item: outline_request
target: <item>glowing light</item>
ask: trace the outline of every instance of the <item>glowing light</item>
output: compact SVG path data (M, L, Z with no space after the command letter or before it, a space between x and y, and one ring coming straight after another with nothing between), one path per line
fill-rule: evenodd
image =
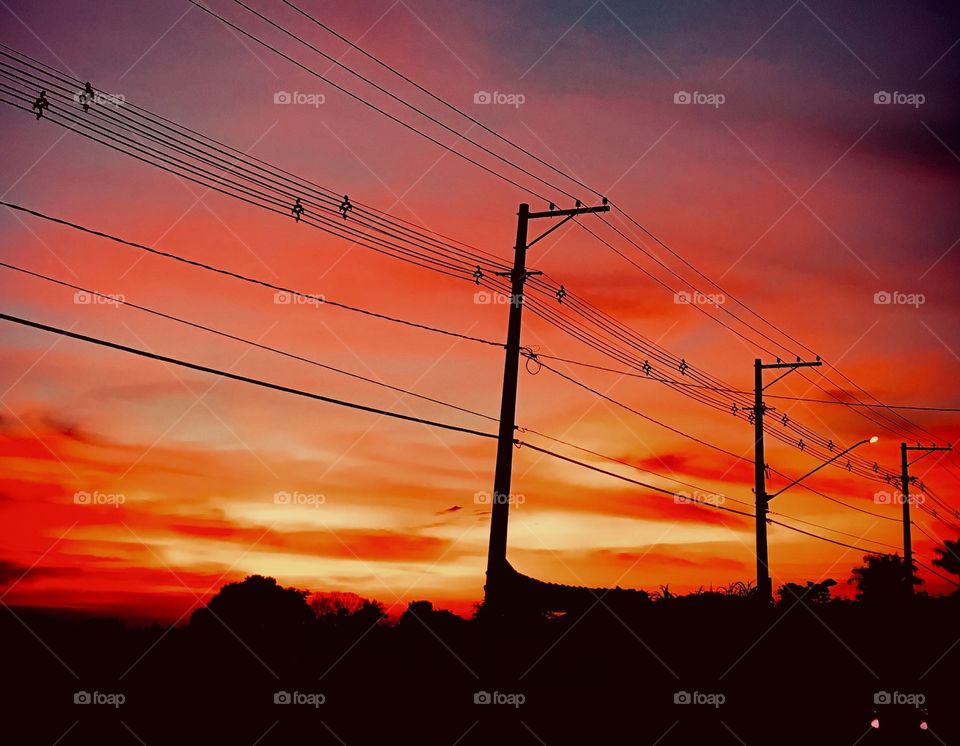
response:
M878 718L874 718L870 723L871 727L875 729L879 729L880 725L879 720Z

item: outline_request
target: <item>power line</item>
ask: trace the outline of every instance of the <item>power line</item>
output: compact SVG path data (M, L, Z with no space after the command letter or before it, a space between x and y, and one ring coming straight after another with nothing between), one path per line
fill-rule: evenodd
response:
M754 462L744 456L740 456L719 446L697 438L667 424L659 421L611 397L600 392L577 380L562 373L551 367L541 363L546 368L557 375L611 402L657 425L733 458L737 461ZM801 482L798 486L816 495L847 508L881 519L900 523L899 519L870 511L850 504L819 491ZM786 479L786 474L772 468L770 471Z
M593 394L630 412L650 422L697 443L729 456L739 461L743 461L747 463L753 462L744 456L739 456L733 452L684 432L637 410L565 374L546 364L541 363L542 367L550 371L556 375L588 391Z
M312 399L335 405L438 428L493 439L497 438L497 435L455 425L398 413L370 406L326 396L254 378L249 377L128 346L3 313L0 313L0 319L24 326L112 349L174 365L266 388Z
M316 216L325 226L317 226L337 236L346 231L355 237L370 239L368 234L361 234L352 227L355 223L390 237L393 242L378 241L378 247L397 248L396 239L464 263L457 268L457 274L463 276L472 272L475 264L489 264L492 256L495 270L507 266L502 261L479 249L466 251L401 224L395 219L375 215L355 205L351 222L324 217L323 212L338 213L341 197L327 187L319 187L299 177L287 177L290 174L125 101L121 109L91 107L81 115L73 99L72 89L61 84L79 85L63 74L18 52L30 62L0 51L0 55L39 72L48 79L37 80L33 73L0 69L0 73L24 85L24 74L33 79L26 84L63 91L64 107L54 106L47 109L47 118L59 124L57 118L76 123L78 128L60 125L98 142L166 170L177 169L178 175L248 202L252 197L261 208L265 199L274 212L289 214L294 195L312 194L321 201L315 205L308 201L304 204L322 209ZM123 144L125 135L106 129L92 120L102 121L146 137L161 146L202 162L200 168L141 143L127 145L137 151L136 154L101 139L104 137ZM250 191L248 184L237 184L235 176L279 195L279 199ZM239 195L224 190L227 185L222 175L212 175L209 167L214 166L227 172L230 188L242 192ZM15 92L24 105L17 107L27 111L33 95L30 91ZM311 224L312 209L300 219ZM82 129L94 129L99 134L91 135ZM0 65L9 69L10 65L0 61ZM214 185L202 179L215 179ZM158 157L166 166L156 163Z
M517 428L521 432L527 432L606 460L626 466L686 486L703 493L715 495L725 501L732 501L752 508L753 504L721 493L715 493L702 487L646 469L639 467L634 464L540 432L530 428ZM858 539L862 539L877 544L891 548L897 549L898 547L894 545L812 522L779 512L769 511L769 515L778 515L784 518L825 530ZM686 501L690 496L679 493L672 493L676 496L681 496ZM713 504L706 500L707 505Z
M623 258L629 263L672 293L676 298L677 293L674 289L626 256L615 247L592 230L581 224L581 227L597 240ZM712 315L700 304L694 303L693 306L704 315L746 341L755 345L767 354L774 355L772 351L760 344L749 338L720 319ZM675 276L680 276L645 248L604 220L605 224L639 250L662 265ZM764 334L751 325L744 322L718 303L717 305L719 309L731 315L752 330L759 333L767 339L773 341L770 337ZM810 382L826 393L832 393L815 382ZM801 374L806 380L810 381L809 377L801 370ZM886 429L890 430L889 426L884 425L881 421L880 425ZM812 437L809 431L805 437ZM878 421L867 418L877 424ZM693 288L699 293L699 289Z
M649 360L658 359L669 367L679 371L684 378L694 378L709 385L711 390L722 391L730 387L701 372L681 358L674 357L668 352L659 353L655 350L650 350L650 342L613 319L607 320L601 312L587 309L583 312L589 320L607 333L613 335L617 340L652 356L646 359L632 357L632 353L614 352L610 345L593 341L571 330L568 318L562 317L546 319L599 351L652 377L654 373L659 373L658 380L691 398L721 411L728 411L738 418L748 420L752 405L742 395L728 396L718 400L702 393L705 388L690 388L683 385L686 381L677 380L676 376L664 378L665 370L651 366ZM782 426L797 433L798 439L793 440L787 437L771 424L765 427L766 432L785 443L826 459L836 446L831 439L819 435L788 417ZM851 464L847 471L854 471L852 464L858 464L856 472L862 476L886 482L893 477L892 472L885 473L883 478L878 476L879 466L852 454L848 459ZM581 302L568 293L563 296L563 305L579 313ZM543 310L531 303L531 310L538 315L544 316ZM549 311L547 316L557 316L556 311ZM820 446L820 451L811 447L815 444ZM838 469L844 467L838 463Z
M541 361L541 366L556 375L603 399L620 407L650 422L688 439L731 457L739 462L754 463L744 455L738 455L722 447L699 438L658 420L574 378ZM840 504L846 503L836 501Z
M545 201L550 201L545 197L535 192L512 179L499 173L491 168L443 143L430 135L402 120L340 85L288 55L195 0L186 0L192 4L244 36L287 60L306 72L327 83L351 98L378 112L389 119L435 144L454 155L524 191L532 194Z
M285 204L278 199L254 193L250 189L227 182L208 171L186 164L179 158L170 159L155 149L134 144L126 143L126 147L138 152L132 152L68 124L60 124L57 113L48 113L46 119L99 143L179 177L183 178L220 193L280 215L288 215L290 203ZM350 226L333 220L321 214L302 216L300 222L369 249L448 276L462 278L470 274L473 266L472 262L453 263L447 258L432 256L408 247L361 232ZM124 142L110 130L105 137L118 142ZM27 105L14 105L27 112ZM76 120L67 116L68 121ZM90 127L86 123L80 127Z
M467 119L473 123L480 126L486 131L492 134L505 143L519 150L556 173L589 190L600 196L600 193L592 189L585 184L566 172L561 170L527 150L519 146L460 109L447 102L443 99L381 60L358 45L350 41L292 3L287 0L284 0L285 4L292 8L312 22L335 36L394 74L398 76L406 82L414 86L419 90ZM428 114L378 85L323 52L314 46L305 41L282 26L251 9L239 0L234 0L240 5L275 27L279 29L289 36L295 39L321 55L365 81L413 110L446 128L451 129ZM661 245L676 257L682 261L699 275L728 295L716 282L711 280L693 265L668 246L644 226L634 219L621 208L616 208L628 219L647 234L651 238ZM748 307L738 299L733 296L730 296L740 305L756 317L773 328L779 333L792 341L796 344L801 344L794 339ZM776 343L773 339L759 330L755 327L744 321L725 308L724 310L753 331L759 334L770 341ZM649 255L653 258L666 269L679 278L677 274L663 262L651 255ZM561 191L564 191L554 184L550 184L544 180L535 177L541 182ZM639 248L634 242L611 225L610 227ZM878 401L878 407L892 411L891 408ZM913 425L900 415L898 415L906 424ZM532 175L528 170L520 169L525 171L528 175ZM848 382L853 383L850 379L844 376ZM860 386L857 387L866 393ZM484 147L474 142L479 147ZM490 152L487 148L483 149Z
M581 181L561 170L535 154L510 140L460 108L448 102L374 55L337 32L288 0L281 0L287 5L292 8L318 26L339 39L369 59L391 72L447 108L457 113L496 138L558 174L599 197L603 196Z
M35 210L1 200L0 205L55 223L149 253L249 283L317 302L386 321L496 347L504 347L502 343L406 320L354 306L330 300L323 296L306 293L208 264L122 238Z
M683 498L683 501L753 518L753 514L704 501L682 495L676 492L630 478L572 458L534 445L521 440L515 441L519 446L526 447L538 452L581 467L596 472L667 495Z
M828 441L825 437L817 435L808 429L801 426L794 422L790 422L788 425L785 420L785 427L788 427L789 429L797 431L801 439L793 441L785 437L776 431L771 431L771 435L789 444L794 445L800 448L800 450L804 450L805 437L807 441L806 444L808 448L812 443L817 443L821 446L825 448L829 445L832 447L832 441ZM870 463L856 456L850 457L850 461L858 464L858 473L862 475L870 478L874 478L874 475L870 473ZM714 407L714 408L718 409L726 408L721 406L719 402L715 401L711 401L709 397L705 397L696 395L690 397ZM456 268L456 265L452 265L448 263L441 262L441 267L427 267L436 271L440 271L446 274L452 274L448 271L444 271L443 267L444 268ZM592 321L609 332L612 330L611 324L613 320L607 321L597 321L595 317ZM671 357L667 358L660 358L661 360L673 362L679 360L681 366L687 365L681 359L677 358L669 353L664 353ZM701 375L698 373L689 366L687 366L688 370L684 371L682 367L680 371L695 377ZM408 257L404 259L404 257L401 256L397 257L403 259L406 261L410 261L418 266L424 266L420 261L416 260L412 260ZM547 319L552 323L561 325L561 329L564 322L562 321L558 322L557 318L555 317ZM623 336L623 332L614 332L614 335L619 339L623 340L627 339ZM462 266L460 271L456 271L452 273L455 276L464 277ZM709 390L714 393L718 393L721 389L721 387L715 386ZM590 343L589 339L585 338L581 335L573 335L584 341ZM388 244L387 247L392 250L397 249L396 245ZM873 466L873 471L874 473L878 472L878 468L875 463ZM375 246L372 247L367 244L360 243L363 245L367 245L369 249L370 248L374 248L376 250L381 250ZM276 208L278 204L275 199L273 202L273 207ZM218 189L218 191L224 191L218 187L220 186L213 186L212 188ZM281 212L284 210L280 209L274 209L273 212ZM852 471L851 465L852 464L848 463L848 471ZM633 332L629 330L625 327L622 328L633 335ZM198 183L203 183L208 186L210 186L209 184L203 181L198 181ZM541 308L539 311L539 315L544 315L543 311ZM474 256L469 257L471 261L476 257ZM483 284L489 284L485 279ZM184 163L178 159L177 159L180 164ZM234 194L230 194L230 196L239 196ZM396 256L395 254L391 253L390 256ZM663 381L669 385L673 385L665 381ZM205 162L209 163L209 160L205 160ZM205 171L205 175L210 176ZM222 181L218 183L222 186ZM741 413L741 416L745 416L745 414ZM889 475L887 475L887 479L890 479ZM334 235L340 235L335 232ZM734 412L736 413L736 408L734 408ZM250 194L248 190L246 194ZM239 198L243 199L243 195ZM549 312L546 316L550 316ZM194 170L194 175L197 172ZM568 332L570 327L567 327ZM187 178L190 178L189 174ZM193 180L197 180L195 177ZM249 201L248 199L243 201ZM338 225L338 231L340 228ZM430 261L436 261L435 259ZM139 157L135 155L134 157ZM609 354L609 349L607 351ZM646 350L649 352L651 350ZM686 394L689 396L691 394ZM279 204L282 206L282 203ZM381 241L381 245L383 245ZM589 316L589 312L587 315ZM814 449L810 449L811 451Z
M812 355L814 351L802 343L755 311L705 274L624 210L611 202L612 207L659 245L705 280L715 287L726 297L731 299L756 318L765 323L784 337ZM825 361L827 366L850 384L882 406L882 402L853 381L835 366ZM909 426L932 437L933 434L912 422L893 410L890 412L898 417ZM823 376L826 381L831 382L826 375L818 371L819 375Z
M875 408L881 407L894 409L945 412L960 412L960 407L891 404L885 405L831 400L785 395L765 394L763 398L831 405L839 405L854 408L858 407ZM633 371L613 368L549 354L537 352L536 357L543 358L578 366L611 373L621 376L653 381L658 382L665 382L670 380ZM671 382L673 385L705 389L718 392L746 395L752 393L742 389L719 387L714 385L689 382Z
M0 266L68 288L107 299L138 310L210 333L341 374L436 404L497 422L497 418L373 379L328 365L315 360L194 322L122 299L1 261ZM519 432L527 432L563 445L675 482L706 494L712 492L697 485L653 472L630 463L546 434L530 428L517 427ZM846 533L790 516L783 516L809 525L843 534ZM719 497L750 507L751 503L717 493ZM683 495L685 501L701 502L687 495ZM879 544L884 543L867 539ZM680 495L674 492L669 494Z
M102 293L8 263L0 261L0 266L58 285L95 296L139 310L152 315L245 344L266 351L299 361L358 380L373 384L393 391L492 421L497 422L498 418L467 408L437 399L339 368L281 349L223 331L218 329L128 301L126 299Z
M843 531L793 516L773 511L768 511L768 515L778 515L784 518L817 528L861 540L863 540L890 548L899 549L900 547L896 545L872 539L865 536Z
M751 513L745 512L707 501L700 500L669 490L621 475L531 444L518 439L517 444L558 459L605 475L661 493L681 498L683 502L687 502L717 509L754 519L756 517ZM797 528L773 519L768 519L769 522L820 540L872 554L871 550L849 544ZM843 534L846 532L820 526L824 529ZM873 543L891 545L869 539L865 539ZM776 514L794 520L801 520L780 514Z
M282 26L274 21L264 16L258 12L250 8L239 0L234 1L252 13L268 23L272 26L282 31L287 35L295 39L321 55L335 64L347 70L356 76L360 78L371 85L375 86L379 90L385 93L390 96L394 99L399 101L408 107L433 121L434 122L440 124L448 129L451 129L431 116L392 93L387 91L377 84L371 81L358 73L347 66L343 65L340 61L335 59L331 57L314 46L305 41ZM414 83L411 79L401 74L393 68L387 65L374 56L361 49L359 47L338 34L336 34L339 38L348 43L354 48L358 49L364 54L368 57L375 60L379 64L387 69L403 78L407 82L412 84L418 87L422 91L426 93L438 101L443 101L440 98L428 91L424 88L418 84ZM304 12L294 5L289 3L286 3L295 10L296 10L303 15L316 24L320 26L331 33L335 33L327 26L321 23L316 19L308 14ZM452 106L448 104L448 108L450 108L455 111L463 115L468 117L472 121L476 122L477 121L465 114L457 108ZM633 241L612 226L609 226L614 230L623 237L632 242ZM758 333L764 334L758 330L754 327L741 320L740 321L745 324L754 331ZM565 176L565 177L570 178L566 174L551 166L549 166L558 173ZM472 141L470 141L474 144L482 148L488 153L492 151L490 151L482 146ZM503 137L498 135L504 142L510 143L510 141ZM528 151L521 149L521 150L528 155L532 155ZM530 172L523 169L522 170L529 175L533 175ZM551 165L543 161L539 161L544 165ZM549 182L547 182L541 179L537 179L546 184ZM656 238L656 237L648 232L651 237ZM560 189L554 185L550 185L555 188ZM775 341L770 338L765 337L771 341ZM592 235L597 236L591 231L590 231ZM266 45L270 48L274 49L268 45ZM493 131L485 127L489 131ZM729 329L730 327L724 324ZM501 158L502 161L506 159ZM576 182L578 180L572 179ZM287 55L281 55L285 57ZM314 71L315 76L317 74ZM510 165L516 165L511 163ZM568 194L567 196L573 196ZM637 248L641 248L638 245ZM194 0L189 1L194 2ZM589 231L586 227L585 229ZM309 70L307 71L313 72ZM537 159L538 161L541 159ZM530 192L534 194L536 193ZM659 239L655 239L659 241Z
M1 261L0 266L65 287L100 297L170 320L271 352L314 365L408 395L491 420L496 422L496 418L337 368L285 351L131 302ZM101 340L0 314L0 318L93 343L171 363L210 373L217 373L214 369L180 361ZM595 468L586 463L571 459L525 442L520 443L533 449L599 472L627 480L634 484L677 497L683 497L684 502L693 502L714 507L720 507L712 503L642 482L623 477L612 472ZM529 428L517 428L522 432L527 432L556 442L634 468L640 468L631 464ZM223 372L217 374L251 383L262 384L296 394L294 390ZM648 470L642 470L706 493L705 489L689 483L663 476ZM750 506L747 502L723 495L717 495L727 500ZM434 424L415 417L414 421ZM827 527L817 526L824 529L844 533ZM337 402L324 397L316 397L326 401ZM733 511L745 515L751 514L738 511ZM789 517L793 520L804 522L800 519Z
M836 540L783 523L774 519L768 519L768 522L774 524L819 540L870 554L878 554L877 552L837 540ZM880 553L889 556L893 556L888 553Z
M704 493L714 494L725 499L749 506L753 504L719 493L715 493L702 487L676 478L672 476L667 476L636 465L624 460L608 455L593 450L541 432L532 428L518 427L520 433L526 432L597 457L615 463L662 478Z
M857 506L847 503L817 490L801 482L797 486L819 496L853 510L884 520L900 523L901 521L899 518L888 516L861 508ZM786 478L783 474L774 470L770 470L779 475Z
M518 170L542 184L558 191L571 199L577 199L574 195L562 190L533 173L470 138L466 133L459 132L433 116L384 88L377 83L308 42L240 0L234 0L235 3L289 37L294 39L321 56L335 66L344 70L399 103L460 138L507 165ZM334 86L364 103L368 102L338 87ZM326 82L331 82L323 76L313 73ZM199 7L201 5L193 0L188 0ZM372 107L383 113L378 107Z
M923 503L917 501L916 507L942 523L953 531L960 534L960 526L959 526L948 519L934 509L927 508Z
M944 542L938 537L935 534L931 533L924 528L922 524L915 520L910 523L931 540L940 548L945 548Z
M801 436L806 436L809 440L819 442L820 444L825 446L827 444L827 440L822 437L816 438L813 433L809 432L800 432ZM716 401L712 402L709 398L705 398L701 396L691 396L695 399L712 406L718 409L723 408ZM602 328L606 328L610 332L610 322L597 322L595 318L593 323L598 323ZM792 442L782 437L779 433L773 432L772 435L779 438L784 441L789 443ZM222 185L222 181L217 183L219 184L213 186L212 188L218 189L218 191L224 191L219 187ZM581 335L575 335L583 341L590 343L589 339L585 338ZM624 339L622 332L618 332L614 334L620 339ZM684 365L683 361L676 357L670 356L672 358L671 362L678 360L680 360L681 365ZM794 423L792 423L788 426L792 429L798 429L798 426ZM420 266L425 266L420 262L415 260L411 262ZM553 323L558 323L556 318L550 318L549 320ZM439 269L435 267L427 267L439 271L445 271L443 269ZM691 375L700 375L691 370L689 373ZM197 183L203 183L208 186L211 186L202 180ZM389 248L394 249L396 248L395 245L390 245ZM272 206L276 208L277 204L275 200ZM282 210L275 209L272 211L278 212L282 212ZM453 265L447 264L442 265L446 267L450 267ZM374 248L375 250L379 250L378 247L371 247L368 245L369 248ZM544 315L543 310L539 310L540 315ZM240 198L246 201L250 201L242 196ZM490 284L485 279L483 284ZM797 442L800 444L802 449L802 440ZM669 358L663 358L659 358L663 360L668 360ZM454 273L462 277L463 275L458 273ZM180 164L184 163L178 159L177 159ZM238 196L234 194L230 194L230 196ZM450 274L450 272L443 272L446 274ZM209 176L210 175L205 172L205 175ZM196 174L196 170L192 173ZM187 178L191 178L188 174ZM248 190L246 194L250 194ZM549 312L546 316L550 316ZM475 257L471 257L470 256L471 260ZM197 180L195 177L193 180ZM870 476L868 472L867 476ZM399 258L404 258L402 257L396 257ZM135 155L134 157L139 157ZM625 329L627 327L622 327ZM564 322L560 322L561 324ZM650 350L647 351L650 352ZM664 353L669 354L670 353Z
M941 579L955 586L960 587L960 583L938 572L928 565L919 560L915 559L914 558L914 562Z

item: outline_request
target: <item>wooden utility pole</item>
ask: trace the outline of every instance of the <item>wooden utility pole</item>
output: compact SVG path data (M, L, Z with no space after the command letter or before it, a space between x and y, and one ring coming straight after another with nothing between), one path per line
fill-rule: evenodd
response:
M525 283L528 277L539 272L531 272L526 269L526 253L529 248L575 216L610 211L605 199L600 207L580 207L566 210L554 209L542 212L531 212L528 204L519 205L513 270L509 274L511 281L511 291L495 473L492 499L492 511L488 551L486 595L488 601L496 602L497 580L509 567L506 556L513 455L522 313ZM528 242L528 225L531 220L564 218L534 240Z
M912 594L914 585L913 564L910 506L910 482L909 467L912 463L908 461L908 451L923 451L925 456L932 452L953 450L951 445L943 446L909 446L904 441L901 445L901 495L902 507L905 580L907 587L907 592Z
M772 602L772 583L769 571L767 532L767 514L769 501L766 491L766 465L764 449L764 417L766 409L762 396L765 387L763 383L763 371L767 369L787 369L785 373L767 385L772 385L797 368L819 366L823 363L818 359L813 362L804 362L784 363L778 359L776 363L765 364L758 357L755 361L754 421L755 431L755 503L757 578L757 588L759 599L766 603Z

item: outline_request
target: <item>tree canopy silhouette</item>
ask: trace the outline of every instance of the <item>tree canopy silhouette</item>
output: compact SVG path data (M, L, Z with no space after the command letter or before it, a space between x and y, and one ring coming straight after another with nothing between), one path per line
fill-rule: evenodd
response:
M951 574L960 576L960 539L954 540L948 540L943 541L944 546L935 548L935 552L939 555L932 560L933 564Z
M206 606L195 611L191 617L190 627L203 630L226 627L239 633L248 632L256 634L273 633L280 634L310 624L316 618L306 600L309 591L283 587L273 578L253 574L242 581L224 585Z
M909 597L909 588L906 582L906 567L904 559L897 555L885 555L873 554L864 556L864 564L854 569L848 582L854 584L857 589L856 599L865 603L894 603ZM910 576L912 585L920 585L923 581L916 577L916 567L912 567Z

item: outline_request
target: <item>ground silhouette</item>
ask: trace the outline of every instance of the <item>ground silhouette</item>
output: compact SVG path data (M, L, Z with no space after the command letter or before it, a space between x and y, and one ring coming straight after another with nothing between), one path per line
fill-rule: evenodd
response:
M759 603L751 583L676 595L669 589L595 596L591 605L560 613L526 604L514 615L479 604L472 619L464 619L425 600L414 601L392 622L380 603L347 592L311 594L259 575L226 585L179 627L130 627L119 621L16 608L2 620L8 694L3 699L6 743L51 745L70 728L58 746L77 744L370 744L656 744L913 744L960 743L955 701L960 648L960 595L906 594L902 559L870 556L843 581L857 596L839 599L833 579L782 585L772 606ZM545 583L533 589L544 598L560 590ZM75 703L78 693L101 701Z

